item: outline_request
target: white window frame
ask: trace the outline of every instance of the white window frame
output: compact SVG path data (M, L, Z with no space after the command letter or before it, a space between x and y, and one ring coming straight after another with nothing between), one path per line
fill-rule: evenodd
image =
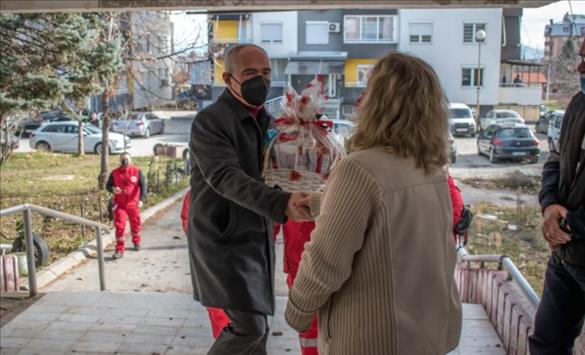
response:
M329 44L329 22L327 21L306 21L305 24L305 43L309 45L316 45ZM308 26L309 25L325 25L327 28L327 37L326 41L320 42L311 42L310 43L308 33L309 35Z
M432 21L418 21L414 22L410 22L409 25L408 43L412 45L431 45L433 44L433 40L434 24ZM411 29L411 25L415 25L417 24L427 24L431 26L431 33L428 35L420 35L416 34L414 35L410 33ZM430 36L430 41L423 41L423 37L425 37L426 36ZM415 36L417 37L417 41L412 41L412 37L413 37Z
M477 88L476 82L476 78L477 78L476 72L478 68L477 66L462 66L461 69L461 77L460 84L462 88ZM463 70L465 70L466 69L471 70L471 85L463 85ZM482 82L480 86L480 88L484 88L485 86L486 75L485 77L486 69L486 67L482 65L479 69L483 72L480 74L480 78Z
M260 43L267 45L282 45L284 42L284 26L283 22L269 21L264 21L260 23L259 31L260 29ZM281 27L281 37L280 41L265 41L263 38L263 33L262 29L263 25L280 25Z
M367 85L367 78L366 79L365 81L361 80L360 79L360 71L362 70L366 70L365 76L367 77L367 72L367 71L371 70L374 66L374 64L357 64L356 69L356 86L359 87L366 87Z
M479 43L476 40L475 35L478 31L477 26L479 25L483 25L483 29L487 34L487 22L473 21L467 21L463 23L462 40L464 44L475 44ZM472 40L471 42L466 42L465 39L465 26L468 25L473 25ZM486 36L486 39L481 43L485 44L487 42L488 38Z
M343 31L344 39L344 43L355 44L366 44L389 43L397 43L397 32L398 16L394 15L344 15ZM376 17L377 19L376 29L377 33L377 40L365 40L363 37L364 34L362 30L363 19L369 17ZM351 18L359 18L358 30L360 35L358 40L350 39L347 38L346 21L348 17ZM380 18L392 18L392 39L386 40L380 39Z

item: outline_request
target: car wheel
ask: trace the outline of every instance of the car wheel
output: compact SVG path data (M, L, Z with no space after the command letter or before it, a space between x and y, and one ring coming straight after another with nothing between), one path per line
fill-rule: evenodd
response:
M144 138L149 138L151 134L150 132L150 128L148 128L146 130L145 129Z
M452 154L450 158L452 164L455 164L457 159L456 156L456 154Z
M537 156L532 158L531 157L530 162L531 164L535 164L539 163L539 156Z
M51 148L49 144L45 142L40 142L35 145L35 149L42 152L50 152L51 150Z
M498 158L495 155L493 147L491 150L490 148L489 159L490 163L492 163L494 164L498 162Z
M94 148L94 153L99 154L97 155L102 155L103 153L103 144L101 143L97 143Z
M189 150L187 147L185 150L184 148L182 155L184 160L188 159L189 157Z

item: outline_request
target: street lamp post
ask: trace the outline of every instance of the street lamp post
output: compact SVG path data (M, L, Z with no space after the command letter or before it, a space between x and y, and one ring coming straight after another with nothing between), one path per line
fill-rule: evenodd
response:
M476 75L476 127L480 127L479 123L480 113L480 93L481 87L480 82L480 78L482 78L481 71L481 45L485 40L486 36L486 32L483 30L478 30L475 34L475 39L478 44L478 65Z

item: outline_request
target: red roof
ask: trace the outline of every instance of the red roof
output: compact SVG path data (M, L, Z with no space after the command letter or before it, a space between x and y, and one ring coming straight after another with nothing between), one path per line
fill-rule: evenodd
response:
M534 72L528 73L530 72L521 72L520 75L523 83L546 83L546 76L544 73Z

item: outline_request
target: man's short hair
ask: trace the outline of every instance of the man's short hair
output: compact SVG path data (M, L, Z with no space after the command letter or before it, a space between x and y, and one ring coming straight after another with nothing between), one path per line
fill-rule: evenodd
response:
M244 44L239 44L228 48L227 52L225 56L224 65L224 72L233 73L233 71L236 67L236 65L239 53L244 49L249 47L253 47L258 49L264 53L268 57L266 50L259 46L254 44L246 43Z

